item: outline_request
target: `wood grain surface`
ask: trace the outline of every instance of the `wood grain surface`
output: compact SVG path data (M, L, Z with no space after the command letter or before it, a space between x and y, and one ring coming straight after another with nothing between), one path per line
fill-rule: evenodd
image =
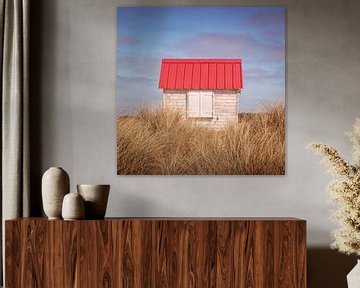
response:
M6 287L83 287L87 288L112 287L182 287L218 287L263 288L268 287L301 288L306 287L306 221L294 219L235 219L171 219L161 218L94 220L72 221L50 220L39 218L24 218L5 221L6 263Z

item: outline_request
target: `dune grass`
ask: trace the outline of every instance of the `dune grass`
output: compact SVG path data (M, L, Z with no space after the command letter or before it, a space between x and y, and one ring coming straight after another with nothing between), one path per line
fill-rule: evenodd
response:
M157 108L142 109L130 117L117 117L117 172L121 175L281 175L285 173L285 114L283 105L275 104L265 106L257 113L249 117L240 118L239 123L226 126L220 130L213 130L199 126L195 123L183 118L179 112Z

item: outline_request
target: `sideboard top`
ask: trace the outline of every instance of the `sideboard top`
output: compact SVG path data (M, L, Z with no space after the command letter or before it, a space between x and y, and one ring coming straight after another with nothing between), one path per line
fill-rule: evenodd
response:
M291 217L109 217L102 220L74 220L77 221L136 221L134 220L141 221L305 221L307 220ZM57 220L49 220L45 217L31 217L27 218L18 218L6 220L7 221L29 221L33 220L40 221L65 221L61 219Z

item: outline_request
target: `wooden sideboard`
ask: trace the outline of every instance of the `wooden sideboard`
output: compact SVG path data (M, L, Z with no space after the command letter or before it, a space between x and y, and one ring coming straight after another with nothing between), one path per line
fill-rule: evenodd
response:
M101 220L87 220L77 221L49 220L42 218L23 218L5 221L6 236L6 287L43 287L47 288L78 287L93 288L106 287L132 287L136 288L149 287L226 287L257 288L268 287L301 288L306 287L306 221L292 218L120 218Z

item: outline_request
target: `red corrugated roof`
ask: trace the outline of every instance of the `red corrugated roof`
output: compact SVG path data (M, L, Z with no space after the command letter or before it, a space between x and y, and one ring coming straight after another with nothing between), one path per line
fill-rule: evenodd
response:
M159 83L159 88L164 89L201 89L210 90L221 89L238 90L243 88L241 59L163 59L162 62Z

